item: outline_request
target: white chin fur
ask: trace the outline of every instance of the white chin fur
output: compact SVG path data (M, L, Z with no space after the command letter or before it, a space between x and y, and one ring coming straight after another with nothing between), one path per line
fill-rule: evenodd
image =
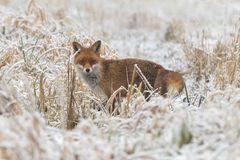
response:
M100 80L101 77L100 72L100 65L98 64L93 65L91 69L92 71L88 73L86 71L85 73L84 67L78 64L79 65L75 65L76 71L78 75L79 76L84 79L84 80L89 86L93 87L97 85Z

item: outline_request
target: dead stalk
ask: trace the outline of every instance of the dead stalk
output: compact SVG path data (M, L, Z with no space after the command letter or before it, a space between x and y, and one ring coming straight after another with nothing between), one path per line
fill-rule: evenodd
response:
M131 98L133 93L133 89L134 87L133 86L135 81L136 69L136 65L134 65L132 76L131 81L130 87L128 91L127 100L127 104L125 108L124 109L124 113L126 116L129 111L130 98Z
M145 85L146 87L147 85L148 90L153 91L154 89L148 81L146 77L144 75L141 70L136 63L134 66L135 69L136 67L136 71L137 73L141 78Z
M44 84L44 77L43 72L40 76L40 80L39 93L39 108L40 112L45 113L47 112L47 107L45 105L45 99Z
M74 117L76 117L74 109L74 97L75 81L75 73L71 66L70 65L69 61L68 63L68 95L69 93L68 98L67 115L67 129L73 129L77 123L76 118Z

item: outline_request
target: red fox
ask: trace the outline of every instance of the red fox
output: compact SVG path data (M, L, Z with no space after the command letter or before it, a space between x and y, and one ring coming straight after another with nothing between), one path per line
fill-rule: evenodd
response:
M135 63L139 67L142 73L146 78L150 84L154 89L158 89L161 95L165 96L170 92L180 93L183 89L185 84L183 78L179 73L165 69L165 68L158 64L147 60L135 59L136 58L128 59L110 60L102 58L100 55L101 41L99 40L92 45L88 48L84 47L77 42L73 42L72 45L75 53L74 59L74 63L77 71L94 92L98 95L108 99L112 94L116 90L123 86L127 89L132 76ZM135 78L134 83L138 85L144 80L137 74L134 78Z

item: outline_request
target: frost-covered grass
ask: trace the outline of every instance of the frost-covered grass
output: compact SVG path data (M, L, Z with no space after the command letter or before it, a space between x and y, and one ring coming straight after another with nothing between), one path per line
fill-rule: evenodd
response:
M203 1L191 0L170 0L166 1L150 0L131 0L127 1L107 0L71 0L33 1L2 0L0 8L0 132L0 159L121 159L212 159L240 159L240 47L240 2L236 0ZM140 93L134 92L121 105L126 112L116 116L111 116L101 102L75 74L71 61L72 53L71 41L77 41L87 46L99 39L103 40L102 56L109 58L137 57L152 60L170 69L176 70L183 74L189 92L190 106L186 101L186 93L174 98L165 98L155 95L147 103Z

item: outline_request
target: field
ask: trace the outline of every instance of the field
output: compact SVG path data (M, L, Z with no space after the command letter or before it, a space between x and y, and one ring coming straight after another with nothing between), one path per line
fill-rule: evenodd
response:
M25 0L0 0L0 160L66 160L156 160L240 160L240 12L240 0L147 0L127 0L123 1L113 0ZM72 41L79 41L82 45L88 46L98 39L102 40L101 52L103 57L110 59L133 57L151 60L160 64L166 68L180 72L184 77L188 91L176 97L163 98L155 93L147 102L135 85L133 93L131 87L127 89L129 97L123 100L120 107L126 111L114 116L107 108L112 105L110 100L107 104L102 104L100 99L94 95L86 84L76 75L72 61L73 56Z

